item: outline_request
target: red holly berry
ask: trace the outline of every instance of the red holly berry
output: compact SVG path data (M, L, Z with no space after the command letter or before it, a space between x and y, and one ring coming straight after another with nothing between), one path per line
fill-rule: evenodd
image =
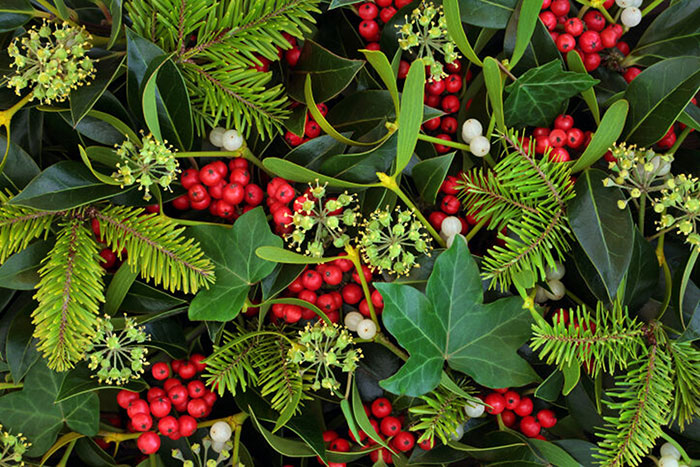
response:
M543 409L538 412L536 417L538 421L543 428L550 428L556 425L557 419L553 411L548 409Z
M180 179L183 188L188 189L194 185L200 183L199 174L197 170L193 169L187 169L182 172Z
M610 48L614 47L617 42L617 34L613 28L607 26L600 34L601 38L601 42L604 48Z
M427 438L419 443L419 447L423 450L427 451L431 450L434 446L434 440L429 438Z
M623 77L627 83L629 83L635 79L642 71L642 70L636 67L630 67L624 72Z
M380 419L386 417L390 414L392 410L392 406L389 400L383 397L381 397L374 400L371 406L371 411L374 416Z
M290 146L295 147L303 143L303 139L302 137L297 135L290 131L286 131L284 138L285 140Z
M560 52L565 53L573 49L576 45L576 40L573 35L567 33L563 33L558 36L556 40L556 46Z
M343 300L347 303L351 305L355 305L362 299L363 293L362 289L358 284L349 283L344 286L341 293Z
M190 201L187 195L181 195L173 200L172 203L173 207L178 210L183 210L181 211L188 210L190 207Z
M625 56L627 56L630 52L630 48L628 44L626 42L622 41L618 41L615 47Z
M584 30L584 26L582 21L578 17L574 17L568 19L564 24L564 28L567 33L573 35L571 36L577 37L582 34Z
M445 88L448 93L455 94L459 92L462 86L462 78L458 73L454 73L450 75L445 79Z
M499 414L504 410L506 405L506 401L504 397L500 393L494 392L487 395L484 401L489 407L485 410L490 414Z
M550 11L544 11L539 14L539 17L542 22L549 31L553 31L557 24L557 18L555 14Z
M290 184L285 182L285 183L280 184L275 192L274 197L280 202L286 204L290 202L294 199L295 195L295 190Z
M132 401L139 399L139 393L123 389L119 391L116 397L117 402L120 407L124 409L127 409Z
M374 290L371 294L371 300L373 305L377 308L383 308L384 306L383 298L381 294L378 290Z
M200 354L192 354L189 359L192 364L195 365L196 370L198 373L203 371L206 367L207 365L202 361L206 358L204 355Z
M606 22L604 17L599 11L595 10L590 10L583 16L583 20L589 30L600 32L605 28Z
M201 181L204 185L211 186L218 184L223 178L222 174L212 164L208 164L201 168L199 173L199 177Z
M205 401L200 398L192 399L188 402L187 407L187 411L189 415L196 418L200 418L204 416L208 410L208 407Z
M172 416L165 416L158 421L158 430L164 435L168 436L174 433L179 431L179 425L176 418Z
M565 148L561 147L557 147L552 150L549 154L549 159L554 162L566 162L570 160L570 156L568 152Z
M536 421L534 417L530 416L525 416L520 423L520 430L525 436L532 437L539 435L541 428L540 424Z
M310 269L303 273L302 278L302 283L305 288L312 291L318 290L323 284L323 279L321 275L316 271Z
M592 71L598 68L601 62L601 56L597 53L584 54L583 60L584 66L587 71Z
M422 125L425 130L433 131L440 127L441 121L440 117L435 117L435 118L425 121Z
M427 93L438 96L442 94L445 90L446 86L445 80L439 79L438 80L434 80L427 83L425 87Z
M160 397L167 397L166 392L160 387L151 387L147 392L147 401L150 403L154 400Z
M563 147L566 143L566 132L558 128L551 131L548 137L549 142L551 146L555 147Z
M510 410L505 410L505 411L501 413L501 418L505 426L510 428L511 427L515 425L516 419L516 415Z
M451 116L446 116L441 119L441 123L440 128L446 133L450 134L454 134L458 127L458 123L457 119Z
M360 23L358 30L361 36L366 40L370 41L379 34L379 27L376 21L372 20L365 20Z
M571 129L574 124L574 120L572 116L565 114L561 114L556 117L554 121L554 126L556 129L560 129L565 131Z
M407 61L401 60L399 64L398 75L398 79L405 79L407 75L410 68L410 64Z
M533 408L533 404L530 398L524 397L526 398L521 398L520 402L514 410L516 414L522 417L529 416L532 412Z
M380 432L386 436L394 436L401 431L401 424L399 420L395 417L391 416L387 416L381 421L380 426Z
M132 424L137 431L144 432L150 429L152 425L152 419L149 414L139 413L134 416L131 420Z
M348 452L350 448L349 442L346 439L342 438L337 438L333 440L332 440L329 446L330 451L344 452Z
M187 388L188 394L190 398L195 399L199 398L203 396L206 390L206 388L203 382L199 380L195 380L188 383Z
M339 285L343 278L343 274L342 270L338 267L333 265L329 265L324 268L322 275L324 282L329 285Z
M448 114L457 112L460 107L460 103L458 98L454 95L447 95L442 99L441 104L442 109Z
M582 33L578 40L578 43L581 50L587 54L593 53L599 51L602 47L600 35L599 33L593 30L589 30L583 33Z
M396 13L397 9L393 7L385 7L387 8L382 8L379 14L379 16L382 22L387 23L391 20Z
M358 13L360 17L364 20L371 20L377 17L379 10L377 6L373 3L368 2L361 5L358 9Z
M321 134L321 129L319 125L315 121L311 120L309 120L305 125L305 134L308 138L312 139L317 137Z
M325 443L329 443L338 438L338 433L332 430L327 430L323 432L322 437L323 435L323 440Z
M156 453L159 450L161 442L160 443L160 438L156 433L152 432L143 432L139 437L137 441L137 445L139 449L144 455L148 455Z
M566 143L570 148L575 149L579 147L584 141L584 132L577 128L572 128L567 131Z
M517 392L513 391L508 391L503 395L505 400L505 408L511 410L517 407L520 401L520 396Z
M282 316L286 322L292 324L298 322L302 317L302 311L301 307L295 305L291 305L287 304L282 309Z
M165 416L169 414L171 410L172 406L170 399L164 396L160 396L150 402L150 411L155 417L160 418Z
M148 403L141 398L130 401L127 407L127 415L131 418L138 414L143 413L147 414L150 413L150 407Z
M163 389L167 392L171 389L177 386L180 386L181 384L180 380L176 378L168 378L163 385ZM174 371L176 371L180 368L182 361L179 361L177 365L176 366L176 361L171 362Z
M396 435L393 439L393 446L400 451L404 452L408 451L414 447L415 443L415 439L412 433L403 431Z
M188 398L188 394L185 387L181 385L171 388L168 392L168 396L171 401L174 405L180 405L185 404Z
M451 195L446 195L442 200L440 206L443 212L450 215L457 213L460 207L459 199L455 196Z
M197 429L197 424L196 419L188 415L184 415L178 418L179 432L182 436L187 437L191 436Z
M197 367L189 361L184 361L178 369L177 371L179 376L184 380L194 377L197 372Z

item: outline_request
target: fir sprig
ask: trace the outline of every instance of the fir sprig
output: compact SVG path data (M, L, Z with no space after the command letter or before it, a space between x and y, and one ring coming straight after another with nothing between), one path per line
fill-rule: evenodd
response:
M535 158L534 142L530 142L528 147L524 147L518 134L512 129L502 135L505 149L504 157L492 170L476 169L464 175L460 183L460 198L469 209L479 211L480 219L488 219L488 228L499 230L499 238L505 242L503 246L495 246L485 255L483 263L484 278L493 279L492 286L498 284L502 290L509 287L513 280L513 275L521 271L534 271L544 281L546 266L553 267L557 256L561 257L568 250L571 234L566 213L566 204L574 195L570 167L566 164L552 162L546 154L539 159ZM501 231L505 226L509 230L507 235Z
M482 402L475 397L469 398L457 394L438 385L436 389L420 397L424 404L409 407L409 412L417 417L418 421L410 427L411 431L423 431L418 441L429 440L433 441L436 436L446 445L461 425L465 423L468 418L464 409L467 403ZM463 381L459 385L466 395L475 391Z
M676 421L682 429L700 415L700 353L691 342L680 342L674 341L669 344L669 349L673 365L673 376L674 400L672 410L672 420Z
M272 135L290 113L286 106L284 90L280 85L270 86L272 72L259 72L254 67L263 64L257 55L270 62L278 59L278 49L288 49L292 46L281 33L285 32L300 39L309 30L308 23L313 22L312 14L318 12L318 0L224 0L217 2L206 0L141 0L128 2L126 6L136 32L156 43L168 53L174 53L173 59L179 65L184 77L194 106L196 125L201 135L208 127L218 125L235 128L247 135L252 127L257 127L262 135Z
M97 317L100 302L104 301L102 277L104 273L99 261L99 246L86 226L81 211L74 211L73 217L61 223L55 246L52 248L39 271L40 279L35 297L39 304L32 314L35 331L34 335L39 339L38 348L47 359L49 367L58 371L69 370L82 357L89 346L97 324Z
M10 255L27 247L32 240L43 236L45 239L49 232L50 227L56 215L62 214L57 212L41 211L7 204L11 197L0 191L0 263L3 263Z

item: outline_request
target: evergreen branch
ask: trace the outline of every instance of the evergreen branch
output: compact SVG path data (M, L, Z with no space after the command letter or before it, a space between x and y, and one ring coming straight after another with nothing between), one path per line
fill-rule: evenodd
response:
M273 409L281 413L296 405L294 411L299 413L301 406L300 401L302 398L313 399L303 394L309 378L302 375L299 365L292 362L288 357L288 353L291 347L287 341L280 337L274 338L267 341L268 347L256 352L256 367L259 372L259 383L262 397L269 399Z
M242 339L238 342L233 342L244 334L243 330L238 327L238 333L224 332L223 344L219 346L214 346L212 354L206 360L206 384L216 390L221 397L226 390L235 396L238 388L245 392L247 385L257 383L258 378L253 365L253 357L262 336L252 335L247 339Z
M418 421L410 427L410 431L422 431L419 442L428 439L432 441L436 435L444 444L448 443L456 431L468 418L464 409L465 404L473 401L439 386L436 389L420 397L424 404L410 407L409 412L417 416ZM463 380L459 385L467 394L474 391Z
M10 255L27 247L31 241L42 236L45 238L48 236L50 227L55 215L61 215L62 213L43 211L39 211L29 208L25 208L8 204L10 197L0 191L0 263L3 263Z
M561 370L569 366L585 363L592 376L596 377L601 370L611 373L617 368L626 368L629 362L636 361L644 348L644 338L646 330L643 324L628 316L626 310L616 300L611 311L607 310L601 302L597 304L594 319L585 309L580 307L569 311L568 327L562 319L558 319L552 324L542 320L533 324L533 337L531 343L533 350L539 350L539 357L549 364L554 364Z
M692 423L695 417L700 416L700 351L693 347L692 342L682 342L674 341L669 344L669 349L673 363L673 386L675 394L671 418L678 423L682 431L686 424Z
M38 301L38 305L32 315L35 331L34 335L39 339L38 349L48 361L49 368L59 371L64 371L73 367L75 362L81 359L85 351L89 347L96 328L99 303L104 301L102 276L105 270L100 266L99 247L92 234L84 225L81 211L73 212L74 217L62 223L55 245L44 260L39 272L41 278L34 298Z
M197 242L192 239L187 239L182 235L184 228L177 228L175 223L160 214L145 214L143 209L130 207L111 206L103 209L88 208L86 214L99 220L101 234L105 242L121 257L122 251L126 249L128 263L134 271L138 270L144 279L153 279L154 283L172 291L181 290L187 293L195 293L202 287L208 288L209 284L214 283L214 267L210 260L205 257Z
M611 399L602 401L611 409L617 411L617 415L604 417L606 423L598 435L603 439L599 443L596 457L600 459L602 465L613 467L627 465L638 465L644 456L654 447L656 439L662 435L662 427L668 423L673 397L671 381L670 357L666 354L658 343L654 342L647 350L646 354L631 365L633 369L616 377L615 387L605 393Z

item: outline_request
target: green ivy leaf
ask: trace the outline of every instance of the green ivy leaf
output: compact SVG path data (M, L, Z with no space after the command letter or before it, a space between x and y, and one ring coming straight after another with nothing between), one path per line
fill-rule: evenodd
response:
M509 94L505 101L505 118L508 126L548 126L561 111L566 100L600 82L588 74L568 71L563 71L561 61L555 60L542 66L528 70L513 83L505 88Z
M188 231L200 244L205 253L215 264L216 283L207 290L200 291L191 302L188 313L191 320L228 321L236 317L242 308L251 286L262 280L274 270L276 264L262 259L255 255L255 249L264 246L282 247L283 243L282 239L271 232L264 211L258 207L241 216L230 229L223 226L205 225L191 227Z
M6 430L10 430L14 433L23 433L32 444L26 453L31 457L39 457L50 448L65 423L72 430L87 436L93 436L97 433L99 425L99 400L95 394L84 394L59 403L54 402L65 375L48 370L43 360L39 360L30 370L25 378L23 390L0 396L0 421Z
M539 380L538 376L517 353L517 349L529 339L531 318L529 312L522 308L522 300L518 297L507 297L488 304L483 304L483 289L477 265L464 243L457 241L437 259L424 294L411 286L391 283L375 284L384 298L385 307L382 316L385 327L410 354L410 358L396 374L380 383L384 389L399 395L421 396L438 386L445 361L452 369L469 375L479 384L486 387L517 387Z
M619 188L605 188L602 181L607 175L600 170L588 169L579 176L575 185L576 196L568 204L569 223L576 238L602 279L609 297L613 300L623 277L627 271L632 256L634 227L629 209L620 210L617 205L617 201L623 199Z

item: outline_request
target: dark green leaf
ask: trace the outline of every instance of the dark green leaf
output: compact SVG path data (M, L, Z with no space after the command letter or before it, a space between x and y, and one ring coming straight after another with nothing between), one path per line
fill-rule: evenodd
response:
M100 383L97 379L93 377L94 372L88 368L86 363L82 362L73 369L66 373L56 397L56 402L61 402L80 395L88 394L95 391L109 389L118 389L116 390L127 389L136 392L140 392L148 388L147 384L142 379L131 381L126 386L121 386L114 384L108 384L105 382Z
M191 302L189 310L189 319L196 320L228 321L234 318L242 308L251 286L263 279L275 269L275 263L264 260L255 255L255 250L262 246L283 246L282 239L272 233L262 208L255 208L239 218L231 228L208 225L191 227L188 231L200 244L203 251L215 264L216 283L207 290L200 291Z
M126 60L126 56L118 56L101 58L97 63L96 68L96 74L94 78L88 86L81 86L71 92L70 97L70 108L73 124L77 125L84 116L91 110L110 84L116 77L119 73L123 64Z
M534 396L540 399L550 402L556 401L561 393L564 381L563 375L559 370L554 370L535 390Z
M336 96L347 87L365 63L361 60L353 60L338 56L311 40L307 39L304 44L299 61L292 70L289 84L287 90L291 97L300 102L305 102L304 89L306 77L311 76L313 95L317 102L324 102Z
M602 157L622 133L629 107L628 101L621 99L610 106L593 136L589 144L581 156L577 159L572 168L572 172L576 172L589 167ZM573 55L578 55L575 51Z
M610 299L614 298L623 277L626 273L632 256L634 228L629 209L620 210L616 202L623 199L619 188L605 188L602 181L607 175L600 170L588 169L579 176L575 185L576 197L569 202L568 209L569 222L576 238L602 278Z
M38 271L41 265L41 261L46 257L54 242L50 240L34 242L28 247L9 257L0 267L0 283L3 287L18 290L33 290L39 281L39 276Z
M0 6L0 32L12 31L28 22L33 16L33 8L28 0L4 0L2 6Z
M518 356L517 350L529 337L531 316L522 306L520 298L510 297L497 300L488 304L483 304L483 289L477 266L464 242L454 242L451 248L439 256L429 280L425 295L409 285L386 283L375 284L383 296L385 305L382 317L385 327L411 355L408 361L394 376L381 382L382 387L395 394L419 396L435 388L439 382L445 360L452 369L469 375L479 384L487 387L506 386L521 386L539 379L526 362ZM499 358L491 358L497 353Z
M384 396L384 392L379 385L379 381L388 378L398 370L403 365L403 361L397 356L383 346L375 343L364 343L359 346L363 352L363 358L359 361L359 366L355 373L357 385L361 395L364 400L372 400Z
M486 28L503 29L505 28L518 0L459 0L461 18L463 22L472 25Z
M534 449L541 456L551 465L559 467L577 467L581 465L569 455L566 451L550 441L530 438L527 441Z
M578 364L574 364L566 366L562 370L564 378L564 384L562 390L562 394L565 396L569 395L576 386L580 380L581 374L581 366Z
M122 0L109 0L109 4L108 2L112 22L111 27L110 37L107 49L111 49L118 37L121 31L122 21Z
M623 97L630 103L630 112L624 132L626 141L632 142L642 146L649 146L660 140L700 88L700 57L677 57L661 61L651 66L638 75L629 85Z
M397 140L400 139L400 130L398 138L395 133L377 147L365 152L357 153L337 154L327 157L321 166L320 172L336 179L357 183L372 183L377 181L376 172L388 172L392 165L397 155Z
M662 59L674 57L696 55L700 55L700 10L695 0L681 0L664 9L654 20L644 32L637 45L625 62L633 63L637 65L648 66Z
M589 465L593 465L597 462L593 456L596 453L597 449L596 445L584 440L576 439L565 439L561 440L556 440L552 442L565 450L581 464L585 466Z
M358 3L359 3L365 0L331 0L329 7L329 10Z
M628 306L631 310L637 310L647 302L654 290L658 282L660 266L656 257L654 248L635 228L634 233L633 250L628 270L623 303Z
M279 176L295 182L315 182L317 179L319 183L327 183L333 187L345 188L366 189L367 185L342 180L321 174L289 161L273 157L268 157L263 160L263 166L271 172Z
M261 284L263 300L267 300L276 296L283 291L304 271L305 267L304 265L296 264L278 264L273 272L262 280Z
M511 72L517 75L521 74L528 70L545 64L555 60L561 60L561 56L554 41L546 28L540 20L536 24L530 43L527 46L521 59L516 66L511 69ZM506 28L504 40L504 51L508 54L512 54L515 47L516 36L517 32L517 17L514 12Z
M31 313L35 306L35 302L28 302L15 316L8 330L7 339L5 345L5 356L14 382L21 382L27 373L40 357L39 353L36 349L36 339L33 338L34 327L31 321Z
M13 142L11 142L5 165L0 175L0 189L9 189L15 192L19 192L23 188L37 175L40 173L39 167L29 154L28 154L19 146ZM0 154L5 154L7 141L5 137L0 136Z
M112 316L118 311L128 292L138 275L138 271L131 268L125 261L113 276L105 293L105 301L102 311L106 314Z
M680 116L678 121L696 130L696 131L700 131L700 107L694 105L691 101L686 107Z
M368 437L378 444L392 451L379 434L374 430L366 413L365 413L360 393L357 387L357 382L353 380L352 391L352 414L358 425L360 430L364 431Z
M398 136L396 154L396 162L395 173L399 173L405 168L413 154L417 141L422 121L424 85L426 80L425 75L425 66L421 60L415 60L411 66L405 81L401 101L400 113L398 120Z
M423 200L430 204L434 204L440 187L446 176L455 154L455 151L451 153L422 161L415 165L412 169L412 178L418 189L420 195Z
M459 9L460 7L458 0L445 0L443 4L445 11L445 20L448 34L453 40L459 49L469 61L478 66L483 66L481 61L472 47L465 33Z
M155 313L165 311L187 302L160 290L138 281L135 281L132 285L123 302L120 308L125 311L136 312L144 312Z
M56 439L65 422L71 430L76 431L87 436L93 436L98 432L99 418L99 402L95 393L77 396L61 403L54 403L65 374L56 373L48 369L42 359L30 368L25 380L23 389L0 397L0 420L5 430L10 430L14 433L23 433L32 444L26 453L31 457L37 457L46 452Z
M147 76L147 70L150 63L158 57L165 55L164 51L154 44L146 39L141 37L129 28L126 29L127 51L127 63L128 67L127 82L127 97L130 109L137 115L141 115L141 90L144 82Z
M322 163L329 155L343 153L346 147L343 143L339 142L329 135L323 135L316 138L312 139L288 152L284 158L287 160L311 170L318 171Z
M84 437L77 440L73 451L87 467L116 467L117 465L116 461L99 446L93 439ZM162 467L162 463L158 463L155 467ZM150 459L146 459L144 462L150 463ZM149 465L146 467L154 467L153 465ZM141 467L143 462L138 466Z
M327 257L315 258L297 253L280 247L272 246L263 246L256 249L255 252L256 256L267 261L272 262L290 264L319 264L335 260L340 257Z
M27 185L24 190L10 201L11 204L49 211L60 211L70 209L94 202L107 199L121 193L122 189L118 186L106 185L99 182L85 165L76 161L61 161L47 168Z
M513 83L505 88L509 94L505 101L505 118L508 126L518 126L522 125L537 126L549 126L553 120L561 111L563 103L580 92L594 86L598 81L586 73L580 73L562 70L562 66L560 60L555 60L542 66L528 70Z

